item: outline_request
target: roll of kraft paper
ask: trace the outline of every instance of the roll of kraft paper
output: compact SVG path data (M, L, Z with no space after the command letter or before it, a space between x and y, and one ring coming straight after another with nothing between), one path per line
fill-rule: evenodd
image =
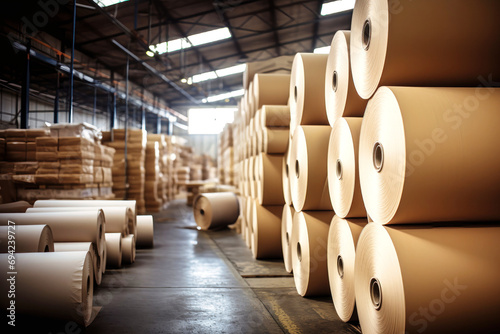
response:
M136 242L136 248L153 248L154 244L154 223L152 215L137 215L137 229L136 231L137 235L135 236Z
M500 308L500 287L498 280L500 269L498 265L500 250L500 226L442 227L437 228L408 226L386 227L376 223L369 223L361 234L356 252L355 275L355 291L358 315L363 333L496 333L500 324L500 320L497 316Z
M134 235L129 235L125 237L122 237L122 263L131 264L135 262L136 251L136 247Z
M253 86L254 106L256 110L261 108L265 105L286 105L289 97L290 78L290 74L264 73L258 73L254 75Z
M264 128L269 127L290 127L290 108L285 101L284 105L263 105L261 111L261 127Z
M291 245L290 247L291 241L293 222L293 217L296 212L292 206L285 204L283 207L281 223L281 237L282 251L285 269L288 273L292 273L292 266Z
M255 259L269 259L282 258L281 233L281 222L282 206L263 206L257 203L253 207L253 216L252 225L253 229L252 248L252 254Z
M222 192L218 193L207 193L201 194L196 198L193 206L194 212L194 217L199 229L202 230L206 230L229 225L235 223L239 215L239 203L236 195L231 192Z
M290 163L291 171L290 182L292 202L296 211L309 210L332 210L327 181L327 168L328 146L331 129L331 126L298 126L293 135Z
M246 208L247 230L245 242L248 248L252 249L253 227L253 209L256 204L258 204L257 200L250 197L248 198L247 199Z
M22 253L16 254L16 260L15 264L17 275L13 276L9 275L8 254L0 254L0 288L6 292L15 284L15 315L25 315L74 321L81 325L89 326L97 314L97 308L93 308L93 301L92 266L89 252L48 252L46 253ZM7 310L11 306L6 293L4 298L0 298L0 303L3 310Z
M283 156L282 167L282 174L283 192L285 203L288 205L292 205L290 181L290 174L289 176L290 168L291 146L291 141L289 141L289 143L287 151L284 157Z
M290 92L290 131L293 132L298 125L329 125L326 113L324 91L326 65L327 61L328 55L324 54L304 53L297 53L294 59L291 73Z
M25 212L28 208L32 207L32 205L25 201L17 201L15 202L0 204L0 213L21 213Z
M99 253L101 253L104 246L105 220L103 210L97 209L92 211L82 211L55 213L51 212L43 213L4 213L0 214L0 226L7 226L9 221L13 221L18 225L41 225L45 224L51 227L54 242L93 242L96 246Z
M264 153L260 153L257 160L259 164L258 169L258 173L260 176L258 191L258 200L261 205L284 205L283 188L282 167L283 155L273 155Z
M328 184L329 192L333 208L336 214L341 218L366 217L366 211L362 197L359 179L359 166L358 162L359 142L360 132L363 119L361 118L348 117L338 119L332 129L329 142L328 155Z
M500 134L494 126L500 123L498 109L500 102L500 89L486 88L449 88L381 87L368 104L361 130L359 160L361 190L368 215L376 222L385 224L460 221L498 221L500 217L500 186L500 161L498 144Z
M328 278L327 259L327 251L328 231L330 223L334 214L333 211L304 211L296 213L293 217L293 226L291 239L292 261L292 267L294 275L294 280L297 291L301 296L316 296L329 295L330 291Z
M101 259L101 271L104 276L105 270L106 272L107 258L107 249L105 246L104 249Z
M274 128L262 128L262 144L263 152L271 154L281 154L285 153L288 147L289 137L290 137L289 133L289 129L285 128L286 129Z
M100 285L102 281L102 259L97 252L96 248L94 244L90 242L58 242L54 244L54 252L65 252L82 251L89 252L93 269L94 278L94 282L98 285Z
M122 239L120 233L106 233L106 254L107 252L106 261L106 268L122 268Z
M365 225L368 223L366 219L343 219L335 215L330 225L328 236L327 261L328 261L328 274L331 293L335 308L340 319L345 322L352 320L357 318L355 307L354 276L356 248L360 234Z
M367 99L372 96L379 86L478 86L489 77L489 81L500 73L500 39L496 32L500 27L498 20L500 5L497 1L476 1L474 6L470 6L470 2L465 0L455 1L420 1L416 2L409 0L362 0L356 2L352 19L351 44L351 64L352 74L356 88L361 97ZM442 36L446 36L448 40L444 44ZM423 16L426 22L422 24ZM464 44L468 46L463 50Z
M4 226L0 226L0 253L6 253L10 251L17 253L40 252L54 252L54 242L51 228L47 225L19 225Z
M325 78L325 103L329 124L333 127L336 120L341 117L362 117L365 110L367 101L360 97L355 88L351 72L349 55L350 31L345 31L339 30L334 36L332 40L327 62Z

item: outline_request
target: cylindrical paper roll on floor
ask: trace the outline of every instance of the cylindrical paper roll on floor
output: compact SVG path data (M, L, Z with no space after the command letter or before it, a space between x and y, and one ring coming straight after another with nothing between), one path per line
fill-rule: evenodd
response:
M252 239L253 231L252 233L253 227L252 229L253 213L253 207L257 202L258 201L250 197L249 196L246 200L246 211L247 231L245 241L247 247L251 249L252 245Z
M290 182L292 202L296 211L309 210L332 210L327 181L327 168L328 146L331 129L331 126L298 126L293 135L291 155L290 161L291 165Z
M289 174L291 170L290 168L291 146L291 141L289 141L289 145L286 153L284 157L283 156L282 167L282 174L283 192L285 203L288 205L292 205L291 192L290 182L289 177L290 179L290 174Z
M282 258L281 235L281 220L282 206L263 206L257 203L253 207L252 228L253 226L252 252L255 259L261 259Z
M9 250L15 253L42 252L54 252L54 242L51 228L47 225L19 225L4 226L0 226L0 253L7 253Z
M226 226L235 223L239 215L239 205L237 197L233 192L221 192L219 193L210 193L200 194L195 200L193 207L194 213L194 217L199 229L206 230L213 228Z
M124 206L128 207L132 210L134 218L137 214L136 205L136 200L38 200L34 202L34 207L66 207L104 207Z
M16 202L0 204L0 213L22 213L26 211L26 209L32 207L32 205L25 201L16 201Z
M500 89L486 88L429 88L407 87L381 87L368 104L361 130L359 160L361 190L368 214L377 223L418 223L438 221L498 221L500 217L500 172L499 146L500 134L495 125L500 123L498 108L500 104Z
M122 264L122 239L120 233L106 233L106 254L107 252L106 260L106 264L107 268L121 268Z
M363 119L361 118L347 117L349 118L339 118L333 126L329 142L328 155L328 185L330 197L334 211L340 218L353 217L366 217L366 210L364 206L359 179L359 171L358 157L360 132Z
M326 66L328 55L324 54L306 53L297 53L294 59L292 68L290 86L290 131L293 132L298 125L329 125L326 113L324 90Z
M355 276L355 291L358 315L363 333L497 333L500 321L497 315L500 308L500 287L498 283L500 254L500 226L480 227L442 227L438 228L405 226L387 227L377 223L369 223L361 234L356 251Z
M129 235L125 237L122 237L122 263L131 264L135 262L136 251L136 247L134 235Z
M325 103L329 124L333 127L336 120L341 117L362 117L364 113L367 101L360 97L355 88L351 73L349 55L350 31L339 30L333 37L326 67L325 82Z
M288 128L262 128L262 144L263 152L271 154L281 154L285 153L288 147L289 137L290 137Z
M254 75L253 84L254 106L256 110L261 109L263 105L286 105L289 97L290 78L290 74L264 73L258 73Z
M354 286L355 252L359 237L363 228L367 223L367 219L343 219L335 215L329 228L327 257L328 261L328 274L331 293L335 308L340 319L346 322L357 317L355 310L355 297Z
M51 228L53 236L54 242L93 242L96 246L99 253L101 253L104 246L105 220L103 211L99 209L91 211L81 211L54 213L55 212L31 213L4 213L0 214L0 225L4 226L8 225L9 219L17 224L15 225L40 225L47 224Z
M137 235L135 236L136 242L136 248L153 248L154 242L154 224L152 215L137 215L137 229L136 231Z
M327 259L327 243L329 226L334 214L333 211L303 211L296 213L293 217L293 226L291 242L292 258L292 265L296 289L301 296L313 296L328 295L330 291L328 278Z
M7 310L10 305L10 300L15 300L15 313L46 318L54 318L74 321L87 327L92 321L93 291L92 277L93 273L90 255L86 252L46 252L44 253L22 253L16 254L16 275L9 274L8 254L0 254L0 289L5 292L5 296L0 299L0 303L3 310ZM7 294L11 285L15 285L15 299L8 299ZM14 276L15 280L10 280Z
M105 246L102 253L101 260L101 270L102 274L104 274L106 270L107 260L107 251L106 244L105 242Z
M284 105L263 105L261 111L261 128L272 127L290 127L290 107L284 103Z
M93 266L94 282L98 285L100 285L102 281L102 259L97 252L96 248L94 244L90 242L58 242L54 244L54 252L67 252L82 251L89 252L91 260Z
M469 1L440 1L382 0L361 0L356 2L352 19L351 44L351 66L355 85L358 92L365 99L371 97L379 86L482 86L481 80L491 80L491 75L495 78L500 72L500 39L496 32L500 26L498 20L500 5L497 1L478 1L471 7ZM444 44L442 36L447 36ZM425 24L421 23L425 16Z
M292 263L291 248L290 243L291 245L291 239L293 223L293 216L295 215L295 211L293 207L287 204L286 203L283 207L281 223L281 237L282 251L285 268L286 271L290 273L292 272Z
M284 205L282 178L282 169L283 155L274 155L262 153L257 160L259 164L258 169L259 169L258 174L261 176L258 185L258 196L259 204L264 205Z

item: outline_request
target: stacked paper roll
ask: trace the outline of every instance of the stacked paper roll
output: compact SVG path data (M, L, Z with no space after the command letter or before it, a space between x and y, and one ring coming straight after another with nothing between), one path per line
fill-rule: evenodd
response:
M293 217L296 213L293 207L287 204L286 203L283 207L281 223L281 239L283 258L286 272L292 273L292 260L291 241L293 226Z
M136 241L137 248L152 248L154 244L154 229L153 216L149 215L138 215L137 218Z
M260 123L262 128L271 127L283 127L288 128L290 125L290 108L285 101L285 105L263 105L261 110L260 117Z
M397 85L402 86L467 86L476 87L488 78L495 78L500 72L500 51L498 31L498 15L500 11L500 3L493 1L477 1L473 7L467 0L448 2L397 0L362 0L356 2L352 19L351 46L351 62L354 83L360 96L366 99L372 96L379 86ZM443 43L442 36L446 36L446 43ZM425 25L421 22L425 16Z
M331 43L330 51L327 61L325 79L325 105L329 124L333 127L337 119L341 117L362 117L364 113L367 101L361 98L356 91L352 77L350 66L349 52L350 36L350 31L343 31L339 30L334 36Z
M266 153L273 154L281 154L285 153L288 147L289 137L290 137L288 128L264 128L261 130L262 142L262 151Z
M22 253L16 254L15 297L15 314L54 318L77 322L77 323L88 327L97 313L93 309L93 286L92 282L93 270L89 252L49 252L47 253ZM0 303L3 310L7 310L12 300L8 298L9 285L13 284L11 270L8 269L8 254L0 254L0 288L6 292L0 299Z
M106 233L106 268L121 268L122 264L122 238L120 233Z
M51 228L47 225L17 225L0 226L0 253L6 253L10 251L16 253L45 252L54 252L54 242Z
M290 74L264 73L255 73L253 81L253 89L254 105L255 111L262 108L263 105L286 105L289 97Z
M252 218L252 253L255 259L261 259L282 258L281 235L281 220L282 206L263 206L258 203L254 202Z
M121 244L122 242L122 262L124 263L131 264L135 262L136 250L135 238L133 234L122 237Z
M368 104L360 134L359 163L360 181L363 199L369 216L375 221L383 224L466 221L496 221L500 219L499 193L500 177L500 160L497 153L500 136L495 125L500 123L500 115L497 111L500 104L500 89L486 88L428 88L406 87L381 87Z
M257 166L259 178L258 189L258 196L259 204L264 205L284 205L282 178L282 169L283 155L273 155L264 153L260 153L257 160L258 166Z
M332 210L327 181L327 167L328 145L331 130L330 126L298 126L293 135L290 163L291 162L290 180L291 194L293 205L296 211L309 210Z
M288 205L292 205L291 191L290 182L290 166L291 148L291 144L289 144L287 151L283 158L282 165L282 176L283 192L285 203Z
M363 228L367 223L367 219L343 219L335 215L330 225L328 236L327 261L328 261L328 274L331 293L335 308L341 320L347 322L356 317L355 304L355 292L354 288L355 280L355 264L356 248L360 234Z
M327 257L327 246L329 226L333 216L333 211L310 211L306 212L302 211L296 213L293 217L293 224L291 244L292 256L292 265L294 276L295 285L298 293L302 296L315 296L328 295L330 291L328 278Z
M54 252L79 252L83 251L89 253L93 269L94 278L93 278L96 285L100 285L102 281L103 269L101 268L102 264L102 259L99 255L95 246L95 245L89 242L58 242L54 244Z
M25 201L17 201L15 202L0 204L0 213L20 213L25 212L28 208L32 207L32 205Z
M359 179L359 166L358 162L359 140L362 122L362 118L348 117L344 118L339 118L335 123L332 130L329 141L328 154L328 185L330 197L334 211L340 218L353 217L366 217L366 210L364 206Z
M500 305L500 286L498 282L500 271L498 265L500 250L500 226L443 227L439 228L404 226L396 227L386 227L376 223L369 223L361 234L356 252L355 275L355 291L358 314L363 333L493 333L497 331L500 321L497 316Z
M247 223L247 231L245 241L246 244L251 250L252 246L253 226L252 221L253 223L253 207L257 204L257 200L250 197L247 197L245 208L246 210L245 215L245 219Z
M199 229L203 230L214 229L212 228L223 227L235 223L239 215L239 204L237 196L231 192L222 192L218 193L210 193L200 194L195 200L193 207L195 220Z

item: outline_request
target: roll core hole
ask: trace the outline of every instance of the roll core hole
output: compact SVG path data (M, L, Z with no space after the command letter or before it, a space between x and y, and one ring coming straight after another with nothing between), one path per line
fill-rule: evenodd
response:
M87 276L87 286L86 284L87 289L86 290L87 294L87 298L90 298L90 276L91 275Z
M370 281L370 294L372 303L376 310L379 310L381 306L382 302L382 293L380 283L378 279L374 278L373 277Z
M299 178L300 173L299 166L299 162L300 161L296 160L295 165L295 169L296 177Z
M384 152L382 144L378 142L376 142L373 149L373 165L377 172L379 172L382 170L384 162Z
M338 75L336 71L333 72L332 84L332 88L335 93L337 91L338 83Z
M369 19L367 19L364 23L363 27L362 36L362 40L363 48L366 50L368 50L370 44L371 38L371 23Z
M344 269L342 256L340 255L338 255L337 260L337 268L338 274L340 278L343 278L344 274Z
M298 92L297 86L295 86L294 89L294 98L295 102L297 102Z
M285 236L286 238L286 244L289 245L289 234L287 231Z
M200 209L200 214L203 215L205 214L205 211L202 209Z
M336 163L336 175L339 181L340 179L341 181L343 174L343 172L342 163L340 159L338 159Z
M300 263L301 259L302 261L301 247L300 242L298 242L297 245L297 257Z
M285 166L285 171L287 178L289 175L289 166L287 163Z
M43 252L50 252L50 250L49 245L46 245Z

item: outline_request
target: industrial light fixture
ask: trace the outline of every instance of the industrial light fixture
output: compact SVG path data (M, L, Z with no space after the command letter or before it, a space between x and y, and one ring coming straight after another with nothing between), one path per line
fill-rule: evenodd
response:
M129 0L95 0L93 1L101 7L106 7L110 6L127 1Z
M205 99L202 100L203 103L220 101L222 100L229 99L233 97L238 97L244 95L244 89L240 89L238 90L237 90L221 94L217 95L210 96Z
M195 75L191 76L193 77L188 78L188 84L190 78L192 83L197 83L209 80L217 79L218 78L245 72L246 64L239 64L234 66L233 66L213 71L211 71Z
M343 12L348 11L353 9L355 4L355 0L337 0L332 2L324 3L322 6L321 11L321 15L324 16Z
M330 52L330 46L325 46L321 47L315 48L313 52L319 54L329 54Z

